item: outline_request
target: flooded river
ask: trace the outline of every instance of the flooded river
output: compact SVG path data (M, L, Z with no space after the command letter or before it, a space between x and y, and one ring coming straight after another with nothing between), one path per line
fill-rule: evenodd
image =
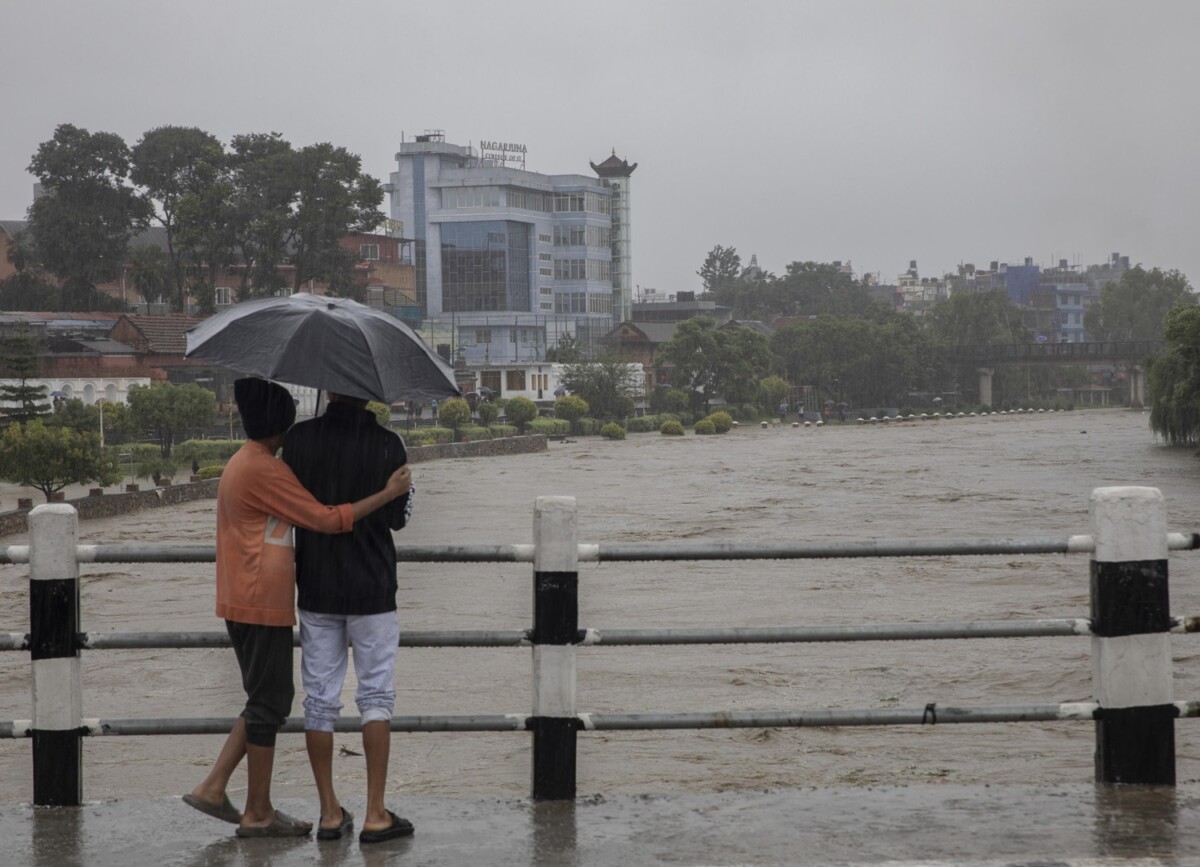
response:
M1143 413L1112 409L877 426L740 428L723 437L633 435L622 443L590 438L551 444L548 453L492 459L448 460L416 465L417 510L402 543L530 543L534 498L545 493L578 498L580 542L655 540L821 541L896 538L1003 538L1088 533L1088 494L1097 486L1136 484L1161 488L1171 531L1200 531L1200 459L1156 443ZM1090 642L1084 638L653 648L587 647L577 653L580 712L660 712L1028 704L1090 700ZM1088 562L1083 555L1064 556L582 565L580 579L580 626L598 628L807 625L1088 616ZM1093 725L1087 722L870 728L580 733L579 794L694 793L790 787L917 783L1086 783L1092 779ZM101 718L234 716L242 696L231 650L165 650L84 652L84 716ZM212 565L83 566L84 631L221 630L213 612ZM527 713L531 707L529 649L401 649L397 714ZM529 736L508 734L405 734L394 737L390 789L429 796L519 797L529 793ZM526 628L531 620L531 567L527 564L401 565L399 601L403 626L414 629ZM203 775L221 741L220 737L94 737L84 741L87 798L167 797L187 790ZM80 524L85 542L212 542L214 501ZM0 654L0 720L31 716L28 655ZM30 741L0 741L1 803L31 799ZM27 567L0 567L0 631L28 629ZM280 798L312 795L301 737L283 736L274 774ZM1172 613L1200 615L1200 552L1171 556ZM1200 699L1200 637L1173 636L1176 699ZM1179 782L1200 782L1200 720L1176 723ZM356 735L337 735L336 775L359 792L364 768ZM343 713L354 714L352 672Z

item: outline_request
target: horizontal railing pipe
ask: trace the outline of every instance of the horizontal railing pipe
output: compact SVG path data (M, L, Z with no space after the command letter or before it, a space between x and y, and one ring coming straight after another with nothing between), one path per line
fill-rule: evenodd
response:
M577 545L580 562L607 562L669 560L843 559L901 557L1060 554L1094 553L1095 541L1089 534L1064 537L1036 537L1024 539L939 540L907 539L825 542L769 543L714 542L710 543L659 543L655 542L587 543ZM215 545L129 544L77 545L79 563L215 562ZM397 561L424 563L534 562L534 544L495 545L396 545ZM1200 533L1167 533L1167 549L1179 551L1200 550ZM0 546L0 564L28 563L28 545Z
M1080 636L1091 635L1090 623L1085 619L1067 618L1029 621L984 621L937 624L925 623L852 626L831 626L627 629L588 629L583 632L580 643L584 645L671 645L704 644L801 643L854 641L929 640L954 639Z
M194 735L227 734L235 722L236 718L148 718L144 719L100 719L84 720L87 735L94 736ZM477 715L427 715L393 716L390 721L390 731L397 732L497 732L525 730L527 717L523 714L481 714ZM359 733L363 724L360 717L340 717L333 726L337 733ZM303 717L290 717L280 729L281 734L298 734L304 731Z

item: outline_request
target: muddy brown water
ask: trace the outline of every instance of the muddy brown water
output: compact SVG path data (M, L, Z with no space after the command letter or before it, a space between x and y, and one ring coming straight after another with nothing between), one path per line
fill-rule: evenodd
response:
M622 443L589 438L551 444L547 453L490 459L445 460L416 466L417 510L399 542L503 544L532 541L532 507L538 494L577 497L580 542L651 540L819 541L912 538L1006 538L1087 533L1089 492L1097 486L1137 484L1163 490L1171 531L1200 531L1200 463L1190 450L1159 445L1143 413L1112 409L875 426L742 428L720 437L633 435ZM578 652L578 707L581 712L661 712L1034 704L1091 699L1089 643L1087 638L642 648L585 647ZM580 626L597 628L812 625L1088 616L1088 557L1042 555L752 562L583 564L580 577ZM1077 784L1093 779L1091 722L903 727L581 733L579 740L579 794L708 793L815 786L903 785L916 783ZM234 716L242 695L231 650L84 651L84 716L103 718ZM212 564L83 565L82 619L87 632L214 630ZM397 676L397 714L528 713L531 706L529 649L402 649ZM522 797L529 792L529 738L523 734L402 734L394 738L389 789L430 797ZM530 564L401 564L399 602L403 626L413 629L527 628L531 617ZM185 792L202 776L222 741L215 736L93 737L84 741L84 797L157 798ZM207 542L213 539L214 501L81 523L83 542ZM0 720L31 717L29 655L0 653ZM30 741L0 740L0 804L31 800ZM274 770L278 797L312 797L302 738L283 736ZM28 630L27 566L0 566L0 631ZM1171 555L1172 613L1200 615L1200 552ZM1176 699L1200 699L1199 636L1173 636ZM1178 780L1200 782L1200 720L1177 722ZM335 773L345 789L357 792L365 785L357 736L339 734ZM342 712L355 715L351 671Z

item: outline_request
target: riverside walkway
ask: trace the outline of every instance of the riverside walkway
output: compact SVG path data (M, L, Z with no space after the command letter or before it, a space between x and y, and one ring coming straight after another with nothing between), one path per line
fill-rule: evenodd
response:
M200 815L176 800L93 802L79 808L0 807L0 840L4 840L3 864L36 867L94 867L236 865L424 865L535 865L539 867L630 867L634 865L1088 865L1200 865L1200 785L1188 784L1175 787L1044 786L923 784L905 787L848 787L700 795L586 796L571 802L534 802L522 799L396 798L395 806L417 826L413 837L366 847L351 839L317 843L312 837L294 840L244 840L234 837L232 827ZM316 798L280 799L276 805L298 816L315 816ZM347 806L360 815L362 805L350 799Z

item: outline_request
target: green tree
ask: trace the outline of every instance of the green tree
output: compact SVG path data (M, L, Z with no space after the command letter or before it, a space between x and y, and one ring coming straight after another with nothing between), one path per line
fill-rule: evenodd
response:
M1093 339L1104 341L1159 341L1163 339L1166 315L1179 304L1196 305L1196 297L1185 276L1176 270L1163 271L1156 267L1147 272L1139 265L1125 272L1119 281L1106 284L1101 291L1099 300L1085 312L1085 326Z
M1003 288L985 292L959 292L935 304L924 317L925 330L935 345L945 351L957 346L974 346L1027 343L1032 340L1032 332L1024 325L1021 309L1011 302ZM993 379L993 402L1000 405L1005 401L1028 396L1035 375L1040 383L1050 372L1046 368L1033 371L1013 366L996 367ZM938 380L947 390L958 391L960 385L977 381L976 364L958 364L948 361L942 365Z
M706 293L723 296L732 290L741 273L741 259L735 248L716 245L709 251L702 266L696 273L700 277Z
M592 415L599 419L610 419L623 418L631 414L635 408L634 398L643 388L644 375L640 373L638 365L627 362L614 355L606 355L594 361L563 365L559 380L571 393L586 402Z
M714 384L716 393L728 403L741 404L753 402L758 395L759 381L768 373L775 362L767 337L758 331L747 327L717 329L716 335L719 357L719 366Z
M27 325L22 325L15 330L13 335L6 342L4 354L0 359L5 375L17 383L0 385L0 404L7 420L19 422L24 422L50 410L45 385L31 385L29 380L37 378L39 371L38 344Z
M654 365L658 370L668 370L672 386L688 391L692 396L694 407L704 394L710 396L715 392L721 365L719 346L714 318L708 316L698 316L679 324L672 338L661 346L655 358Z
M576 432L578 420L588 414L590 408L588 402L576 395L565 395L555 400L555 414L556 418L564 419L570 422L572 432Z
M894 404L906 397L908 392L924 381L927 375L924 337L910 320L897 320L884 325L861 317L828 316L791 325L777 331L771 338L772 349L780 359L787 380L794 383L815 386L820 392L819 398L837 401L843 399L861 406Z
M17 311L59 311L62 306L62 293L58 286L50 282L38 271L28 268L0 281L0 310Z
M1171 445L1194 445L1200 442L1200 307L1192 303L1183 303L1172 309L1166 316L1164 336L1168 347L1154 359L1147 373L1148 394L1152 405L1150 416L1150 427Z
M211 216L197 214L196 200L204 200L209 189L223 170L225 158L223 146L215 136L195 127L162 126L146 132L131 152L131 180L144 188L148 205L165 232L169 273L171 278L171 305L177 312L185 309L187 257L180 248L180 232L185 224Z
M290 143L276 133L256 133L233 136L229 158L232 213L230 227L232 242L242 266L238 300L272 294L286 285L278 267L287 256L288 225L296 193L295 175L296 155Z
M450 398L439 404L438 423L456 430L460 427L470 423L472 414L470 407L466 400L461 398Z
M144 300L149 303L163 303L169 298L171 279L167 256L160 248L151 244L142 244L132 248L129 257L129 277L134 287Z
M508 422L516 426L522 432L528 423L537 417L538 411L536 404L530 399L525 397L515 397L505 401L504 408Z
M776 375L763 378L759 383L759 405L769 414L774 414L778 406L788 400L791 390L787 381Z
M42 185L43 192L28 210L29 225L43 266L63 281L63 308L69 310L91 310L105 305L95 289L95 283L117 277L124 263L131 234L145 226L150 215L147 204L127 182L130 168L130 151L118 135L102 132L92 133L68 124L58 126L52 139L39 145L28 169Z
M172 446L179 435L195 429L212 425L216 416L215 394L195 384L174 385L169 383L158 383L148 386L134 386L129 389L128 400L131 422L142 433L157 437L164 460L170 458Z
M581 344L573 335L563 335L558 340L555 346L547 348L545 355L545 362L576 363L586 360L586 355Z
M22 273L28 267L37 265L37 257L32 236L27 230L18 230L9 236L8 246L6 250L6 260L12 265L18 274Z
M47 497L70 484L85 484L95 480L105 485L115 483L121 476L113 458L106 456L100 446L98 435L87 431L77 431L67 427L48 427L38 418L23 425L15 424L9 426L0 437L0 478L19 484L38 488Z
M48 427L66 427L78 431L94 432L99 436L100 428L100 405L86 406L79 398L72 398L58 401L54 407L53 412L43 417L42 421Z
M296 188L295 206L289 220L288 249L295 269L293 287L298 292L308 280L336 277L348 262L346 252L339 247L338 240L350 231L370 232L382 221L383 215L379 209L383 199L382 188L377 180L361 171L360 157L328 142L305 147L297 153L294 164Z

